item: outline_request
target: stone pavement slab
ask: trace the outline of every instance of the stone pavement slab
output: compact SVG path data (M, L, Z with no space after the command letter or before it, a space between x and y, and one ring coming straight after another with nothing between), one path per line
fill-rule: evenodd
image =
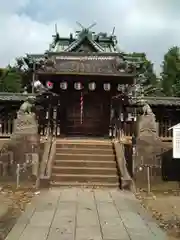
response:
M144 239L146 240L153 239L163 240L168 239L166 235L157 225L131 192L126 192L118 190L104 189L96 189L66 188L56 188L42 191L41 194L33 199L32 203L27 206L26 210L19 219L16 224L7 237L6 240L27 240L32 239L51 240L55 240L59 239L64 240L138 240Z

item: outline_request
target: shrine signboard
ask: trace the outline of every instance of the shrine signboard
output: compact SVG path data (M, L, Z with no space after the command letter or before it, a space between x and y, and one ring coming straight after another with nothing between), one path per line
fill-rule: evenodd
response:
M170 131L172 128L173 132L173 158L176 159L180 159L180 124L178 124L174 126L169 129Z

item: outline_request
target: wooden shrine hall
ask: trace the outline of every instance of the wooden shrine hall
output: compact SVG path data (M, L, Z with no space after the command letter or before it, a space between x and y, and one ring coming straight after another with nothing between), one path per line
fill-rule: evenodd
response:
M48 155L42 154L43 173L41 177L41 183L43 180L50 186L81 186L116 187L123 186L124 166L127 167L127 173L132 177L134 173L133 167L132 148L132 144L122 144L122 150L119 154L115 149L116 141L110 141L103 138L110 137L119 137L118 133L122 130L129 143L135 133L134 124L137 111L140 106L138 99L135 93L137 85L138 74L144 65L144 54L127 54L123 53L118 49L116 36L103 33L97 33L91 32L91 26L87 28L82 27L81 31L76 32L75 36L71 35L66 38L60 37L58 32L53 36L53 40L48 50L42 54L28 54L23 60L31 74L29 90L27 85L25 93L0 93L0 137L10 137L13 132L13 124L20 106L24 100L31 96L36 96L36 108L35 108L40 136L46 137L48 145ZM145 100L151 107L156 116L156 120L158 128L158 133L162 140L172 141L172 134L168 129L172 126L178 123L180 112L180 98L148 97L140 97L140 100ZM44 91L39 91L34 85L38 82L43 86ZM118 158L125 162L120 167ZM64 138L62 139L57 139L53 136ZM74 137L78 136L78 142ZM98 136L99 139L93 139ZM97 148L97 140L99 143ZM85 137L85 140L80 138Z
M137 70L141 65L141 54L135 58L129 56L118 51L116 37L113 35L108 36L102 33L96 34L90 31L90 28L83 28L77 33L74 39L71 33L69 38L61 38L57 32L49 49L45 54L36 54L28 55L28 57L35 66L35 78L45 85L52 92L57 95L48 99L47 103L50 110L50 118L56 125L60 125L60 135L64 136L108 136L112 118L112 101L113 97L121 93L122 95L122 102L126 100L122 92L123 85L127 86L135 84L135 78L137 74ZM43 118L43 113L39 115Z
M128 88L136 84L137 73L143 64L143 54L137 55L121 53L118 49L116 36L103 33L96 34L91 31L91 28L83 28L78 32L74 38L72 34L66 38L62 37L56 32L50 45L49 50L42 54L30 54L23 58L25 62L30 69L34 69L34 81L39 80L43 85L47 87L51 93L55 93L54 95L45 93L42 101L38 103L39 131L41 135L45 135L50 124L54 136L75 136L79 135L84 136L101 136L103 137L108 135L115 119L121 120L124 133L128 137L132 136L133 130L133 118L138 107L137 100L133 91L129 92ZM163 139L168 140L172 140L172 132L167 130L179 122L180 106L180 99L167 97L144 97L144 99L151 107L156 117L159 135ZM1 104L0 111L0 124L3 126L0 129L0 136L9 136L13 130L13 121L22 101L26 99L26 95L19 93L0 93L0 100ZM117 95L122 97L116 98Z

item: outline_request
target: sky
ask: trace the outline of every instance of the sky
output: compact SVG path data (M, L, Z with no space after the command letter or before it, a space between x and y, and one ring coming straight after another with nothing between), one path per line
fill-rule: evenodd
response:
M55 23L57 23L59 34L63 37L69 36L70 31L73 33L79 29L76 20L86 27L96 22L97 24L92 31L111 33L114 26L118 41L118 45L121 50L127 52L145 52L147 56L155 65L155 70L159 73L164 54L171 46L180 46L180 0L93 0L89 1L75 0L0 0L0 67L4 67L12 62L16 57L25 55L27 53L42 53L47 50L52 40L52 34L54 34Z

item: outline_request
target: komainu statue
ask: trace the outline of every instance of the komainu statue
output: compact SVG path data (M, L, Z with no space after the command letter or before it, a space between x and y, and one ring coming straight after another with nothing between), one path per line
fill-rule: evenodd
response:
M35 102L35 98L33 97L28 97L20 107L20 108L18 113L23 114L31 114L32 112L33 107Z
M142 106L143 114L144 115L154 115L154 114L150 106L148 105L150 104L144 103L143 108Z
M141 166L149 166L147 165L153 166L153 164L156 164L156 156L160 155L164 150L164 144L161 140L158 133L158 125L156 121L155 115L152 110L148 103L141 101L142 111L140 115L138 116L136 124L136 158L134 164L135 169L137 169Z
M12 142L13 140L14 149L13 153L15 162L20 164L24 164L28 161L36 162L36 168L34 168L33 163L32 164L33 168L31 169L36 169L35 172L31 172L33 176L37 176L37 171L39 162L37 160L39 158L40 144L40 137L38 133L38 126L35 113L34 114L33 109L35 105L35 100L37 100L33 97L28 97L20 107L19 111L17 113L17 119L14 120L14 130L11 139Z
M33 108L35 104L35 97L28 97L20 107L19 111L17 113L17 119L14 120L13 132L8 142L2 146L2 148L0 151L0 163L3 168L2 175L3 176L7 175L7 168L11 169L10 171L13 177L16 173L16 167L18 163L29 171L25 173L25 178L29 177L33 177L33 179L37 179L38 177L40 153L40 137L38 133L38 126L35 113L33 112Z

